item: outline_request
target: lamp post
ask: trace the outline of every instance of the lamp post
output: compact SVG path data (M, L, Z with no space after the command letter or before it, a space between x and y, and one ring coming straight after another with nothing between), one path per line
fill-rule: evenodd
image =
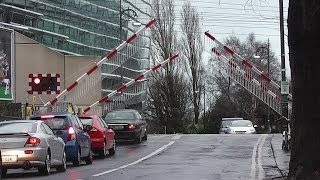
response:
M205 90L206 92L205 88L205 84L206 85L204 80L204 87L203 91L204 101L203 99L204 107L204 113L203 111L204 115L204 121L206 117L205 110L206 110L205 107L206 109L205 102Z
M123 43L122 42L122 29L123 23L122 25L123 21L123 15L127 13L127 16L130 17L137 17L137 13L132 9L131 9L128 7L127 9L123 9L122 6L122 0L120 0L119 5L119 44ZM120 66L121 70L121 85L123 82L123 66L121 62Z
M255 55L256 53L255 58L259 58L261 57L257 55L260 50L263 49L267 50L267 73L269 77L270 75L270 51L269 38L268 40L267 47L263 46L261 46L258 48L257 49L255 53ZM269 115L270 117L270 113L269 109L270 109L268 106L267 111L267 118L268 126L269 130L267 131L271 132L270 122Z

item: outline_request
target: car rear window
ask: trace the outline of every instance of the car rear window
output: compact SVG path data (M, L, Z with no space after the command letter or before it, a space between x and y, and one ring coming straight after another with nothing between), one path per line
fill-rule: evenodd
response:
M8 123L0 123L0 134L4 134L21 133L35 133L36 131L36 126L37 124L33 122L12 122Z
M134 120L135 118L135 114L132 112L126 112L121 111L117 112L110 112L106 114L105 119L106 120Z
M88 117L79 117L80 121L81 119L82 124L87 125L91 125L91 127L93 123L93 119Z
M67 116L61 116L45 115L47 116L35 117L34 117L30 119L35 119L44 121L52 130L65 130L69 124L68 121Z

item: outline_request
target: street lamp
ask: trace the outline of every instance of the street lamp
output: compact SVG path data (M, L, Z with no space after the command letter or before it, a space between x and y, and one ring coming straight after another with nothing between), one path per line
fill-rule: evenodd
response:
M126 14L127 14L128 17L137 17L137 15L136 11L133 11L135 10L129 8L129 6L127 9L123 9L122 6L122 0L120 0L119 7L119 42L120 40L119 44L123 43L122 42L122 29L123 23L122 25L123 15ZM120 66L121 70L121 85L123 82L123 66L121 62Z
M263 46L261 46L256 50L254 58L260 58L260 55L259 57L258 52L262 49L268 50L267 51L267 71L269 78L270 76L270 53L269 38L268 40L267 47ZM268 124L269 132L271 131L270 123L270 119L269 118L270 114L269 109L270 109L268 106L267 111L267 120Z
M256 50L254 58L259 59L257 58L261 58L258 54L258 52L262 49L266 49L267 51L267 72L269 77L270 75L270 51L269 42L269 38L268 40L267 47L263 46L261 46Z

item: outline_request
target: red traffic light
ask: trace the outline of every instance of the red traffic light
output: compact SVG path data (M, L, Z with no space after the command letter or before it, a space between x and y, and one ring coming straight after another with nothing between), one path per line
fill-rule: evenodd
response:
M37 85L40 84L41 81L40 78L34 78L33 81L33 83Z
M52 73L50 74L29 74L29 89L27 92L30 94L41 94L44 92L46 92L48 94L59 94L60 92L60 74Z

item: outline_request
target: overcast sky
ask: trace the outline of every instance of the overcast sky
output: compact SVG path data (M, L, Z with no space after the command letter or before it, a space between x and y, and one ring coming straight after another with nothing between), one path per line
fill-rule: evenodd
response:
M280 36L279 13L279 0L236 0L238 1L230 0L190 0L192 5L196 7L201 19L200 24L203 32L209 30L217 39L221 41L229 35L233 35L238 36L241 40L247 37L249 33L253 32L256 36L257 40L264 41L266 42L269 37L271 47L280 63ZM287 16L289 0L284 0L285 35L285 44L286 62L287 76L290 76L290 73L287 38ZM174 0L176 7L175 9L177 17L177 24L181 19L180 13L182 4L186 1L183 0Z

